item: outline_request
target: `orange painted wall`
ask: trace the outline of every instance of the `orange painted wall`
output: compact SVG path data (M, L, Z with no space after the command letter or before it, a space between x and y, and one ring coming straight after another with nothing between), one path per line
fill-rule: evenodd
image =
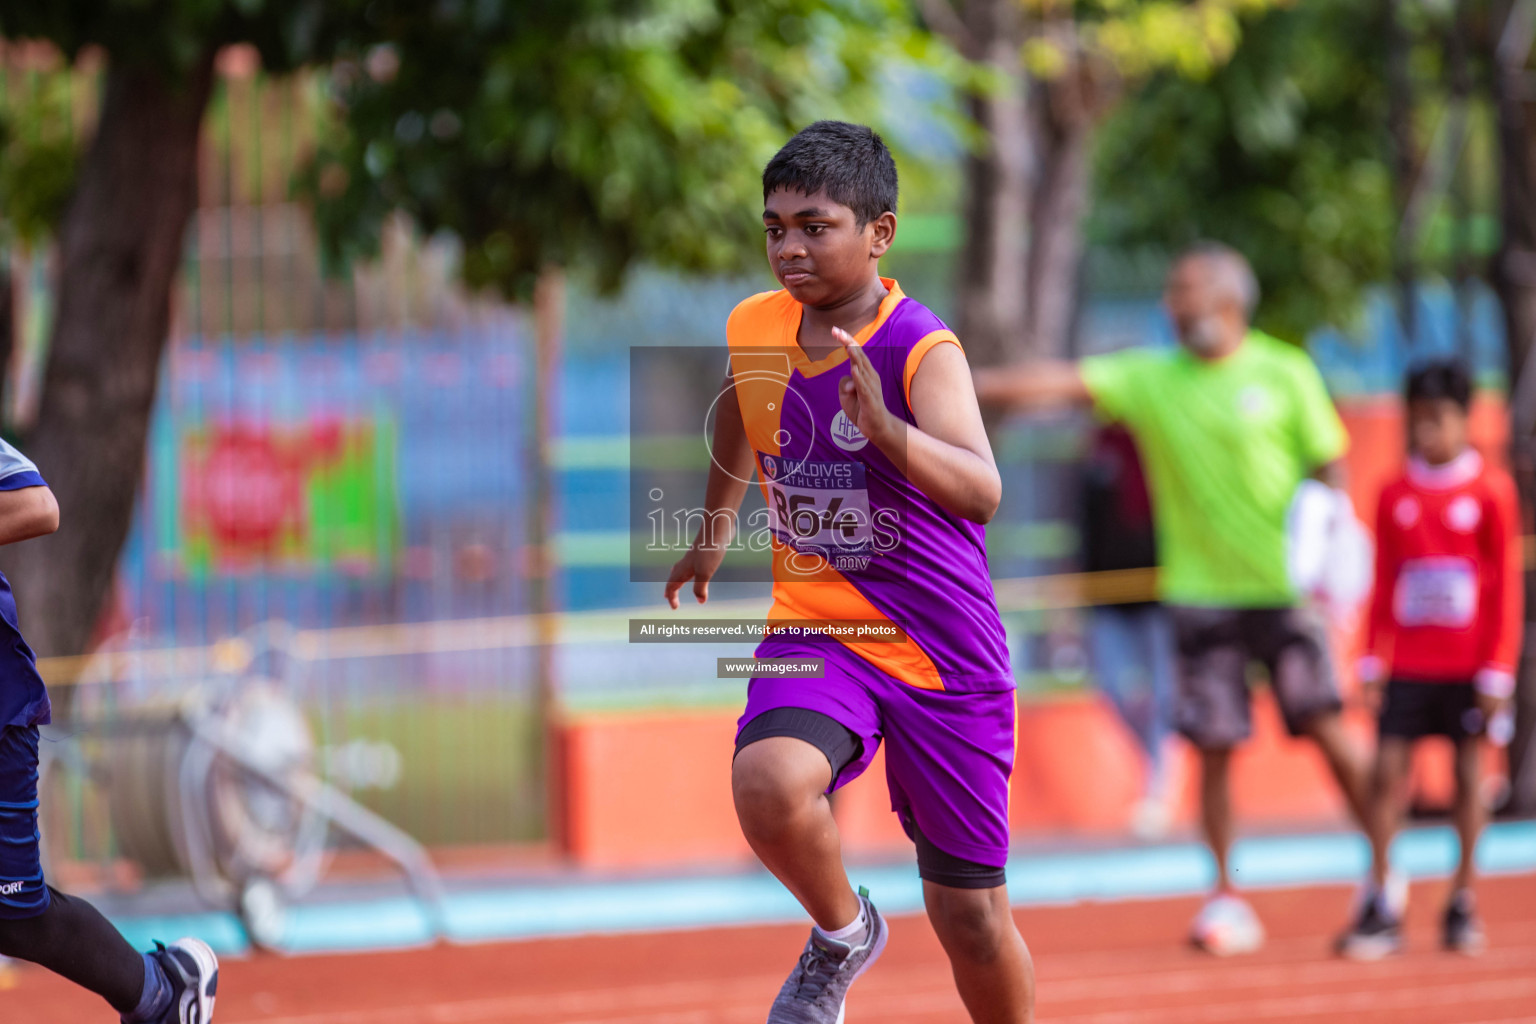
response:
M728 781L736 712L606 714L573 717L563 726L567 851L576 862L591 867L679 866L744 860L751 855L737 828ZM1106 704L1091 693L1022 705L1010 817L1016 834L1108 835L1121 831L1141 786L1142 767L1129 738ZM1308 745L1287 740L1267 694L1260 693L1255 706L1255 739L1237 755L1233 797L1246 826L1339 820L1343 810L1318 756ZM910 847L890 807L881 755L865 775L839 791L834 804L846 848L853 855L896 853ZM1184 775L1181 823L1194 823L1195 774L1191 763ZM1353 724L1365 735L1369 723L1357 720Z

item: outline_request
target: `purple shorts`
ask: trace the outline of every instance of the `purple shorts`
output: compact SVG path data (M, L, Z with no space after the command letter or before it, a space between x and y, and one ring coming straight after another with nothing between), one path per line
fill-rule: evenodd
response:
M1009 780L1014 762L1016 697L1014 691L948 693L917 688L891 676L839 644L768 639L757 648L756 658L824 658L825 670L822 678L755 677L750 681L746 708L738 724L738 734L752 719L775 708L805 708L830 717L861 738L862 752L833 779L829 793L864 773L884 738L886 745L886 774L892 807L911 836L913 824L939 851L990 867L1004 867L1009 851Z

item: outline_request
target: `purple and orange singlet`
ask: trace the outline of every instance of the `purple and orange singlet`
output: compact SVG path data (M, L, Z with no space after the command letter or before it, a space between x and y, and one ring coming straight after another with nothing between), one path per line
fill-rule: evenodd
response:
M849 356L841 347L813 363L796 342L802 308L787 291L758 294L738 304L726 325L733 380L767 507L775 582L770 620L885 621L900 627L909 638L903 643L844 641L849 649L893 677L922 689L967 692L1012 690L1014 679L988 569L983 525L951 515L915 487L843 413L838 391ZM959 342L934 313L902 293L895 280L881 279L889 290L875 321L855 337L879 374L887 409L915 427L909 398L911 382L922 359L937 344Z

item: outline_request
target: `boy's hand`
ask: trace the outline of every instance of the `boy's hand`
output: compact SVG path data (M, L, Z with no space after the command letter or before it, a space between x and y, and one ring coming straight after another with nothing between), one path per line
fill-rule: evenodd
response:
M1482 716L1484 734L1490 742L1499 747L1506 747L1513 738L1514 724L1511 699L1493 696L1479 692L1476 696L1476 705Z
M725 558L725 549L723 545L703 546L697 540L684 556L674 564L664 591L665 597L670 607L675 610L679 608L678 594L684 584L690 580L694 581L693 592L698 603L703 605L708 599L708 584Z
M1495 696L1479 691L1476 695L1476 705L1483 717L1484 722L1490 723L1501 713L1507 710L1511 705L1510 699Z
M1499 746L1506 746L1513 737L1513 716L1511 710L1515 686L1514 673L1490 665L1478 672L1474 679L1474 686L1476 706L1482 717L1485 733L1492 742Z
M851 335L840 328L832 328L833 337L842 344L849 357L850 374L840 382L839 399L844 413L872 443L883 449L891 440L895 432L895 419L885 405L880 378L867 355Z

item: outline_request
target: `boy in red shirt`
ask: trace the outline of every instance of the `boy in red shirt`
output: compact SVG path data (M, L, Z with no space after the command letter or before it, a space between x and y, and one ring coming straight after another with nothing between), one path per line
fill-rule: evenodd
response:
M1510 703L1521 642L1522 588L1517 496L1508 475L1486 464L1467 441L1471 386L1467 371L1455 362L1424 365L1409 377L1406 393L1410 456L1404 474L1382 491L1377 518L1376 584L1369 623L1368 652L1359 671L1367 698L1380 709L1372 828L1373 859L1371 879L1355 925L1339 944L1344 955L1370 960L1401 950L1402 898L1388 897L1388 850L1406 804L1412 742L1424 736L1447 736L1455 743L1455 823L1460 841L1460 858L1442 926L1446 949L1476 954L1485 942L1472 894L1475 844L1485 819L1478 786L1479 743L1483 735L1500 744L1509 741Z

